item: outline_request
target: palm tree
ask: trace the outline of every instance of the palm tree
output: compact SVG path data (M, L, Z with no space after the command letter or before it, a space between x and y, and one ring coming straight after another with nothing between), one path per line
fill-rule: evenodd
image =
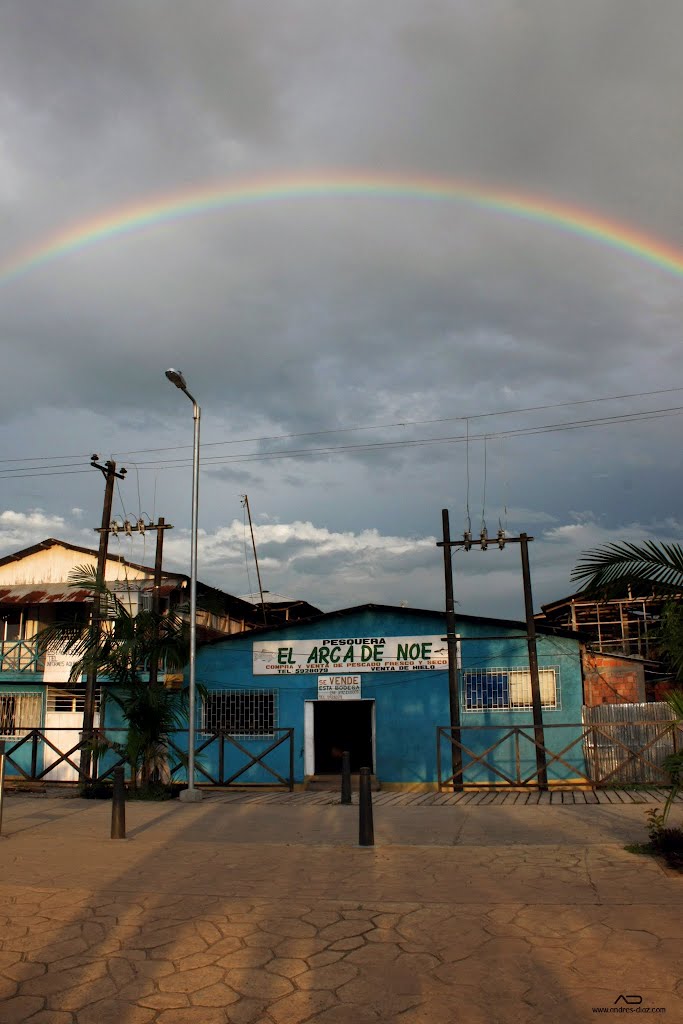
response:
M140 777L143 786L148 785L155 772L163 768L170 731L187 723L187 690L171 690L158 681L151 683L146 679L151 663L164 664L169 670L180 670L186 665L189 655L188 628L178 615L160 615L151 611L140 611L133 615L99 577L94 566L77 566L69 575L69 586L87 590L100 598L103 621L102 626L75 620L57 622L42 631L39 637L40 649L74 655L77 659L70 672L70 681L79 681L82 675L93 669L101 676L106 676L107 684L103 691L105 704L110 701L119 707L127 725L127 736L125 744L111 744L130 763L134 787Z
M663 766L670 774L672 785L663 812L663 824L667 820L671 807L683 784L681 777L683 773L683 751L680 750L669 755L663 762ZM666 699L675 716L675 729L680 730L683 726L683 691L676 690L668 693Z

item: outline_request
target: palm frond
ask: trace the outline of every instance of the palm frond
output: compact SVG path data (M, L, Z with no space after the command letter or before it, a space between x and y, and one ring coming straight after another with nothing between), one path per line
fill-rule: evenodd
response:
M106 588L104 581L98 576L97 567L91 564L83 564L72 567L68 575L68 587L80 589L89 590L95 593L102 593Z
M683 724L683 690L672 690L665 695L665 699L674 713L678 722Z
M648 584L655 593L668 594L683 592L683 548L677 543L646 541L640 544L627 542L621 543L611 543L589 550L582 555L572 573L572 579L585 581L582 590L589 592L605 591L620 585L631 583Z
M82 564L72 568L68 575L68 584L71 588L89 591L93 596L94 601L99 599L100 611L100 616L104 618L113 618L119 615L130 615L124 604L117 596L104 579L99 576L96 566L91 564Z

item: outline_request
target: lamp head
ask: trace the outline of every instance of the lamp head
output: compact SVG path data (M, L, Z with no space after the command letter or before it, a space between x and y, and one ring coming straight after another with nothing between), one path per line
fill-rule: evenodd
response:
M169 368L165 372L166 377L177 387L184 391L188 389L182 372L173 368Z

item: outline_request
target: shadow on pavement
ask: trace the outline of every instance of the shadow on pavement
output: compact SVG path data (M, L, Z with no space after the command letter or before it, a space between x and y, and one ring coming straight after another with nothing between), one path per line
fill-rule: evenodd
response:
M669 1018L680 1008L676 947L680 930L680 886L651 863L637 862L608 839L588 845L576 836L577 820L564 815L553 821L551 838L529 819L529 843L500 841L521 825L512 811L499 815L485 845L466 840L485 828L469 814L444 806L399 820L401 808L375 808L377 847L361 850L357 845L357 807L233 803L214 794L199 805L128 803L128 841L109 841L109 805L78 801L58 814L8 807L5 821L14 835L1 846L0 1018L4 1024L205 1024L360 1024L395 1021L405 1024L439 1024L584 1019L593 1006L612 1005L624 987L641 995L645 1005L666 1006ZM447 844L415 842L429 828L451 838ZM615 827L611 810L603 829Z

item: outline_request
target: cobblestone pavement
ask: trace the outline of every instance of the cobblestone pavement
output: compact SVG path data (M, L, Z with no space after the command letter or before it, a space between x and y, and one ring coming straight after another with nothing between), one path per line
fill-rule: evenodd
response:
M247 802L215 795L200 804L128 804L128 840L108 840L110 805L97 802L20 797L7 799L0 851L0 1020L5 1024L285 1024L313 1021L317 1024L443 1024L590 1020L595 1007L612 1007L620 995L642 998L642 1008L665 1007L667 1020L683 1020L683 987L680 950L682 879L651 859L624 852L623 835L643 836L643 806L375 806L376 847L357 847L357 809L323 804L318 798Z

